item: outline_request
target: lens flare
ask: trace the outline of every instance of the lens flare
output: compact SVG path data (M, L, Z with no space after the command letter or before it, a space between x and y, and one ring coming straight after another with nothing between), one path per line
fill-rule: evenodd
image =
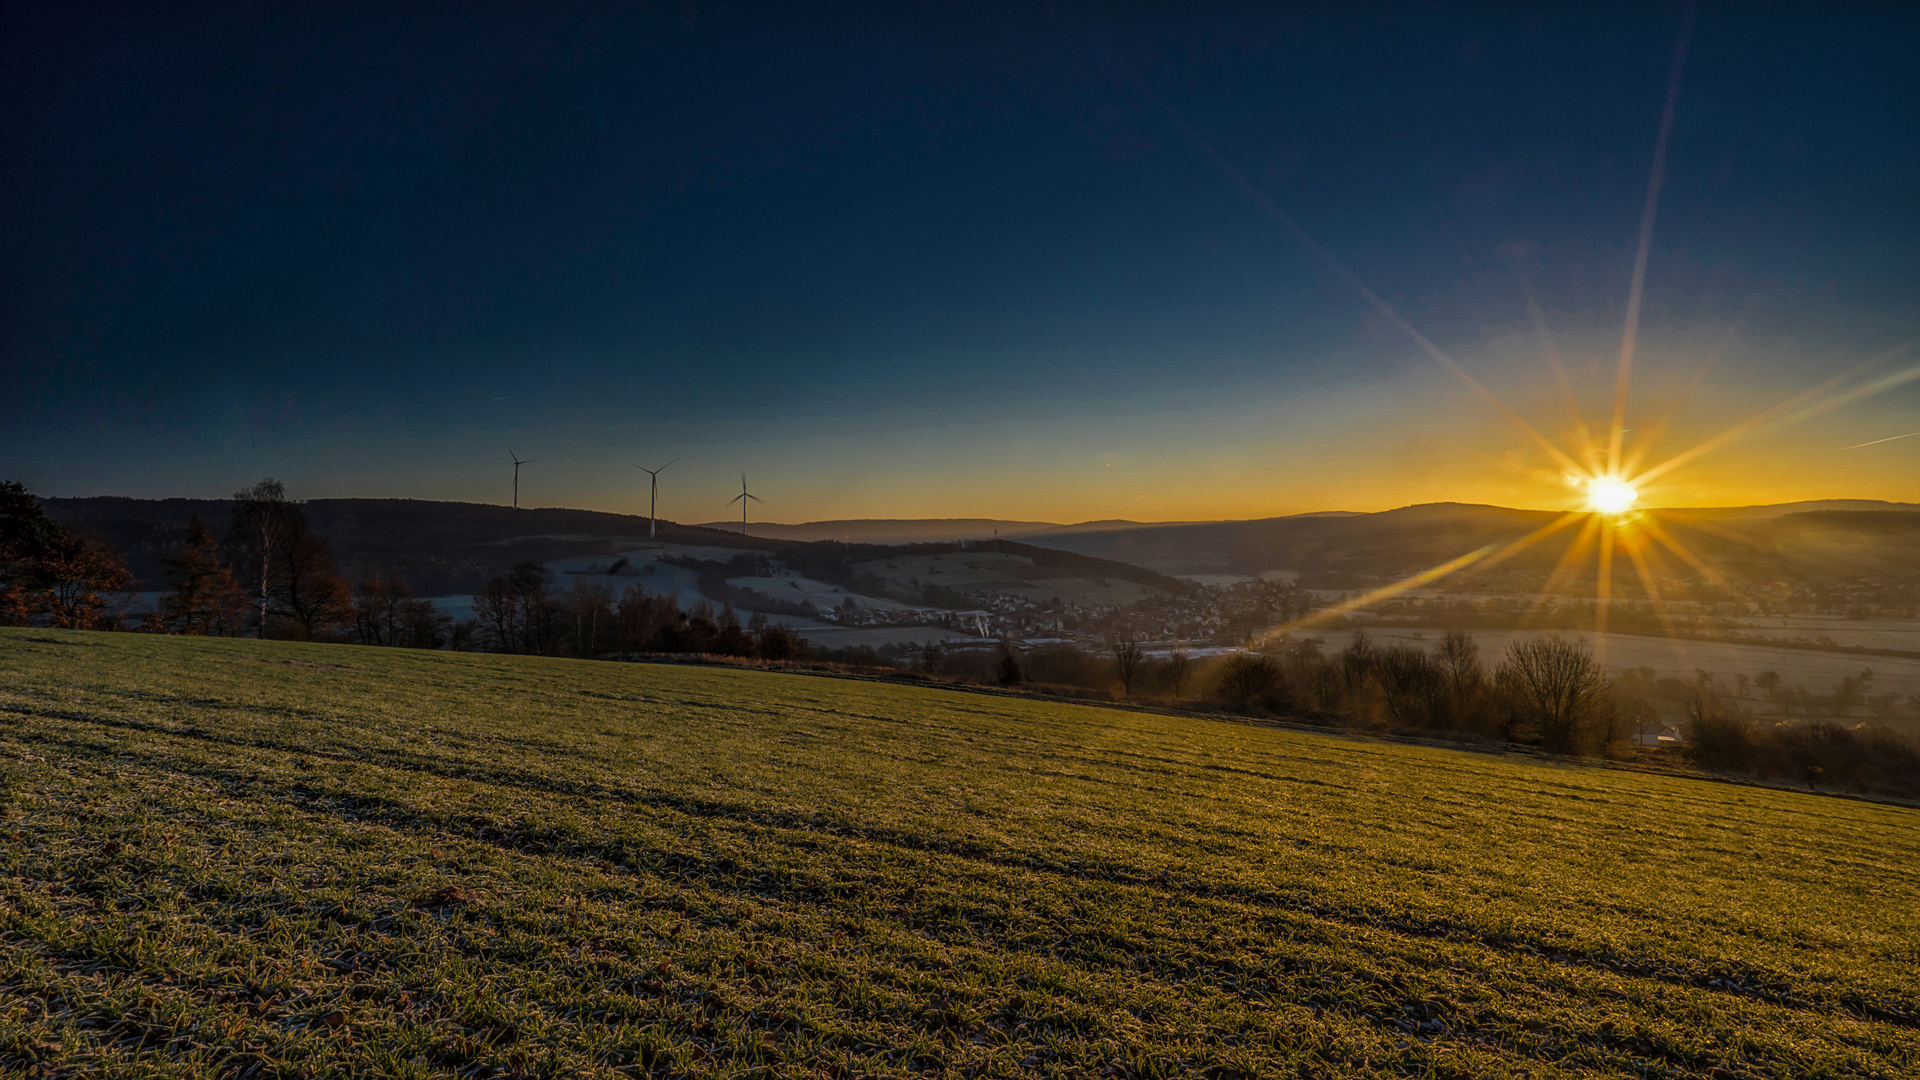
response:
M1591 508L1598 512L1608 514L1621 514L1631 509L1638 498L1638 492L1626 482L1616 477L1599 477L1590 482L1588 501Z

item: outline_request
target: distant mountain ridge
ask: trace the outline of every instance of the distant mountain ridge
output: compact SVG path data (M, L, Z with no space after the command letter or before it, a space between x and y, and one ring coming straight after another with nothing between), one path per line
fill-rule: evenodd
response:
M658 538L671 543L778 552L820 541L860 544L941 544L985 541L998 529L1000 540L1177 575L1254 575L1274 569L1388 578L1437 565L1491 544L1507 544L1557 519L1560 513L1477 504L1431 503L1372 513L1334 511L1238 521L1168 522L1101 521L1067 525L983 518L822 521L798 524L752 523L743 537L736 522L689 525L660 520ZM605 554L644 543L649 523L644 516L561 508L520 509L496 505L400 499L314 499L301 504L349 577L399 572L423 595L465 594L513 563ZM1764 506L1660 510L1669 532L1722 572L1778 578L1920 573L1920 504L1864 500L1821 500ZM49 516L100 534L124 554L136 576L156 587L165 578L162 558L178 550L191 516L223 531L232 505L226 500L103 497L42 499ZM1506 564L1518 569L1550 567L1580 532L1571 527Z
M1022 541L1130 563L1172 574L1256 574L1271 570L1347 572L1363 576L1396 576L1443 563L1490 544L1508 544L1561 518L1562 512L1459 503L1431 503L1372 513L1299 515L1253 520L1140 526L1027 535ZM1656 512L1666 531L1723 572L1772 577L1823 577L1851 573L1920 572L1920 504L1864 500L1819 500L1768 506L1662 509ZM1580 531L1568 527L1508 562L1515 569L1538 569L1556 564ZM1868 538L1864 545L1810 540L1809 530Z
M826 520L794 524L750 522L749 531L758 535L797 541L838 541L848 543L913 543L987 539L997 534L1004 537L1063 527L1052 523L978 518L929 518L925 519L860 519ZM739 532L739 522L716 521L702 524L701 528Z

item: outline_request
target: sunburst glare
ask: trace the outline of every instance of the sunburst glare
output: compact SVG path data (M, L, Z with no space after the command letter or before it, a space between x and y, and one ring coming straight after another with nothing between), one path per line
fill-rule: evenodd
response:
M1595 478L1588 483L1588 506L1599 513L1615 515L1627 512L1632 509L1638 497L1637 490L1622 478L1605 476Z

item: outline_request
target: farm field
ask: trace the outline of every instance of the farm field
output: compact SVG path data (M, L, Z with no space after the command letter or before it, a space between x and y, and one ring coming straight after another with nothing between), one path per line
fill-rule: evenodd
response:
M737 670L45 630L0 630L0 1070L36 1076L962 1076L1910 1076L1920 1072L1920 811L1841 799L1281 729L901 685Z

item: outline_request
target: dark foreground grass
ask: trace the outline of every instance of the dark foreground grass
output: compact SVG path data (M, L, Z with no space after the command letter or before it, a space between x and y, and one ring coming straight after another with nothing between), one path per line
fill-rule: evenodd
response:
M1565 1075L1920 1076L1920 813L1900 807L1098 708L762 672L43 631L0 631L0 842L0 1070L43 1076L815 1075L1448 1076Z

